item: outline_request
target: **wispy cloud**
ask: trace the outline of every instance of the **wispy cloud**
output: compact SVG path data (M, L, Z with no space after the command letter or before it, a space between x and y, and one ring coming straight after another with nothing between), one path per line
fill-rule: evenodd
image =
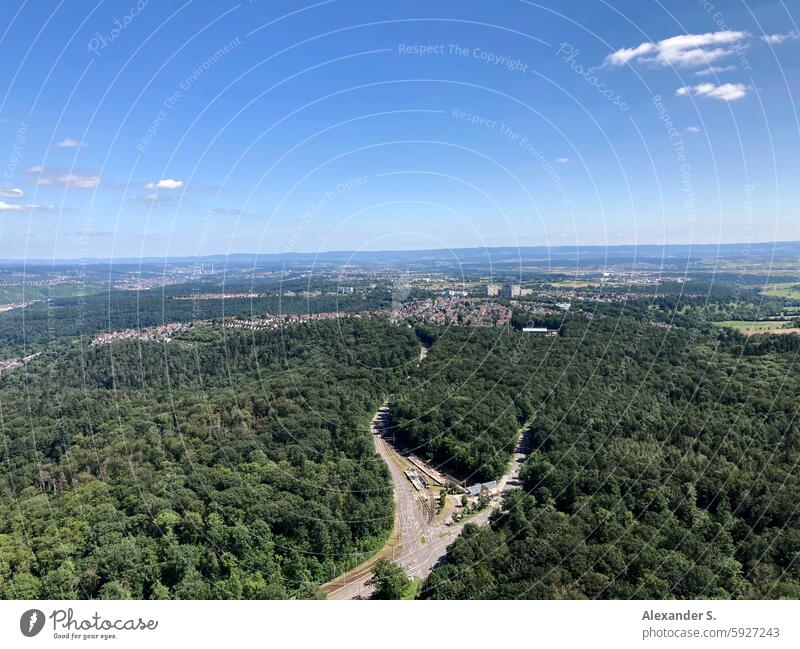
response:
M60 167L52 167L32 166L27 169L27 172L35 176L34 182L38 185L66 187L84 189L90 189L97 188L101 183L101 178L99 174L96 170L86 169L67 169Z
M100 184L101 180L100 176L85 176L73 174L66 174L55 179L55 184L66 187L70 187L86 189L97 188Z
M5 198L23 198L25 194L23 190L18 188L0 187L0 197Z
M686 132L689 133L697 133L701 132L701 128L698 126L690 126L686 128Z
M800 39L800 32L796 31L791 31L786 33L778 33L769 35L765 35L760 38L765 42L774 45L779 45Z
M51 205L21 204L13 204L0 200L0 212L15 212L19 213L42 212L51 212L55 211L55 207Z
M693 72L697 76L707 76L719 74L727 72L733 71L737 68L731 64L726 66L712 66Z
M556 158L555 161L561 164L566 164L571 161L569 157L558 157L560 158Z
M238 216L248 214L244 210L237 208L230 208L214 207L207 210L209 214L224 216Z
M75 139L71 138L66 138L58 142L56 146L59 148L79 148L85 146L85 143Z
M619 49L606 57L605 63L612 66L620 66L635 61L660 66L692 67L702 65L706 65L735 53L738 47L744 47L743 43L749 36L748 32L726 30L701 34L684 34L653 42L644 42L635 47Z
M703 96L717 99L728 102L737 100L746 96L747 92L747 88L744 84L738 83L729 83L718 85L711 83L702 83L694 86L683 86L676 91L676 96L686 96L690 95L699 96Z
M142 202L154 207L170 203L175 199L170 196L165 196L158 193L150 193L148 194L135 195L130 198L131 201L138 202Z
M156 182L150 182L145 185L145 189L151 190L164 189L178 189L183 187L184 183L182 180L168 179L162 179Z

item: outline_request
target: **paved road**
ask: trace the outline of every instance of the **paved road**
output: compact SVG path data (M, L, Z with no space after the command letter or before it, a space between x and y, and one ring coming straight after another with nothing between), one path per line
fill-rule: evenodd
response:
M445 556L447 548L463 530L465 523L471 523L477 525L487 525L492 512L501 506L504 493L512 489L520 488L519 479L519 472L526 456L529 451L529 435L528 431L523 431L520 436L509 471L498 480L498 494L488 507L462 523L451 526L439 526L429 530L430 540L416 551L408 554L404 553L397 563L405 568L409 576L424 579L431 571Z
M498 482L500 497L495 497L491 505L466 521L452 526L429 524L418 495L403 473L403 468L410 465L378 434L386 409L384 405L373 421L373 439L377 451L389 467L395 496L396 514L398 519L399 541L390 551L384 550L382 556L391 559L404 568L410 577L424 579L445 556L447 548L463 530L465 523L487 525L491 513L502 504L502 493L519 487L518 475L526 454L527 436L522 434L509 471ZM326 588L328 599L350 599L367 598L372 591L367 582L371 576L371 568L354 571L346 583L340 581L336 589Z
M445 555L447 548L463 530L465 523L487 525L491 513L501 505L503 493L511 489L519 488L519 472L528 451L529 436L525 431L521 435L509 471L498 480L498 494L488 507L464 522L450 526L430 522L420 496L403 473L404 469L413 467L382 437L388 413L388 405L384 404L374 417L371 426L373 441L377 452L389 467L394 494L396 525L399 535L398 542L381 551L378 556L391 559L404 568L409 576L424 579ZM369 597L372 589L366 583L370 579L373 560L350 572L346 578L324 586L323 590L329 599L356 599ZM427 348L421 347L420 362L427 354Z
M423 538L430 534L430 526L418 492L414 488L403 472L405 468L411 468L410 464L396 452L388 442L381 437L389 407L385 403L374 417L371 425L373 442L377 452L389 468L394 494L396 524L399 534L399 542L390 548L384 548L381 555L400 563L407 557L412 557L424 547ZM334 589L329 585L323 588L329 599L354 599L368 596L372 589L366 583L371 576L371 570L356 570L350 576L350 580L341 579L337 581L338 588Z

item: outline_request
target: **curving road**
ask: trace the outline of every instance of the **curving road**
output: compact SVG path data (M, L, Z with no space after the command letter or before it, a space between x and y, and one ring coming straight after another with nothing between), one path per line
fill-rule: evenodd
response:
M523 432L520 436L509 471L498 480L498 495L487 508L462 523L447 526L433 521L427 501L433 498L430 493L416 491L403 472L414 467L408 460L398 453L385 437L388 404L384 404L376 413L371 424L372 436L376 451L388 466L393 487L395 506L395 538L373 557L350 572L324 585L322 589L329 599L359 599L368 597L372 589L367 583L372 575L372 567L379 558L387 558L402 566L410 577L424 579L445 556L447 548L462 531L466 523L486 525L492 512L500 506L504 492L519 487L519 472L527 453L527 435ZM421 345L420 362L427 356L427 348Z

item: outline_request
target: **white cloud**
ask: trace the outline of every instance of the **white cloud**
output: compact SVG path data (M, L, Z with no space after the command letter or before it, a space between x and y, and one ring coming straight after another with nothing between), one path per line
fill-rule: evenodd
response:
M712 66L693 72L697 76L705 76L714 75L726 72L733 71L736 69L732 64L727 66Z
M157 193L149 193L151 194L135 195L130 198L131 201L138 202L142 202L152 206L164 205L173 201L173 197L160 195Z
M800 32L796 31L791 31L783 34L779 33L761 36L761 39L768 44L777 45L783 44L790 41L794 41L800 39Z
M645 42L634 48L623 48L614 52L606 57L606 62L612 65L621 66L640 56L651 53L656 49L656 44L649 42Z
M21 198L25 195L23 190L16 188L2 187L0 190L0 197L5 198Z
M0 211L26 211L24 205L10 204L4 201L0 201Z
M11 204L0 200L0 212L25 212L25 213L37 211L51 212L55 210L54 206L49 205L21 204Z
M145 189L151 190L164 189L177 189L183 187L184 182L180 180L168 179L162 179L155 183L152 182L145 185Z
M698 126L690 126L686 128L686 132L689 133L697 133L701 132L701 128Z
M729 83L718 85L711 83L702 83L694 86L683 86L676 91L676 96L687 96L689 95L710 97L724 101L734 101L747 95L747 88L744 84L736 83Z
M211 214L223 216L239 216L247 214L244 210L237 208L225 208L216 207L210 208L207 211Z
M701 34L684 34L653 42L645 42L633 48L623 48L607 56L605 60L607 65L620 66L635 60L660 66L691 67L708 64L735 53L737 48L744 47L744 42L750 35L746 32L726 30Z
M63 187L86 189L92 189L98 187L101 183L101 178L98 171L92 169L78 168L52 167L32 166L27 169L28 173L33 174L37 176L34 181L38 185L55 185Z
M89 189L98 187L101 181L100 176L84 176L73 174L65 174L54 179L55 184L66 187L72 187L76 188Z
M71 138L66 138L58 142L56 146L59 148L79 148L85 145L84 143L78 140Z
M557 162L561 164L565 164L569 162L571 158L567 157L560 157L555 159L556 161Z

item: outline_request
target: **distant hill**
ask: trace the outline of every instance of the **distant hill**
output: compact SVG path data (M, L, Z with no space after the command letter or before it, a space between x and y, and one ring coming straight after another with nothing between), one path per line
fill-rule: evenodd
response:
M558 267L585 268L624 264L636 264L666 266L682 266L699 263L705 260L763 262L800 257L800 242L776 242L720 244L699 244L587 246L549 246L366 251L340 251L260 254L244 253L200 257L88 259L81 264L134 268L152 266L196 264L213 264L223 268L265 268L304 267L329 268L346 266L353 267L460 268L469 269L525 267L543 268ZM11 267L25 266L29 268L76 265L77 260L0 260L0 265Z

